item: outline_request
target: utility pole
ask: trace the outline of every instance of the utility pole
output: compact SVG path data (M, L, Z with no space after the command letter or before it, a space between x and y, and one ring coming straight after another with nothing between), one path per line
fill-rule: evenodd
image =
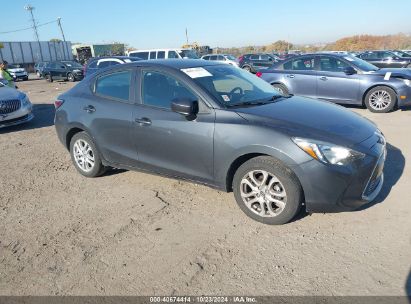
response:
M188 30L186 27L186 44L188 45L189 44L188 35Z
M29 12L31 16L32 26L34 30L35 36L38 43L40 55L42 62L44 59L43 60L43 55L42 53L40 41L38 32L37 27L36 21L34 17L33 11L35 8L29 4L28 4L23 8L28 11L30 11Z
M38 32L37 27L37 25L34 16L33 11L35 8L29 4L28 4L23 8L28 11L30 11L29 12L31 16L32 25L34 30L36 39L38 42L40 41Z
M69 53L69 49L68 51L66 41L63 29L61 23L61 17L58 17L57 19L57 23L60 29L62 36L64 44L63 47L63 51L64 57L66 52L67 52L67 59L70 59L69 56L70 58Z
M60 29L63 39L64 42L66 42L65 36L63 30L61 23L61 17L58 17L57 20L58 25Z

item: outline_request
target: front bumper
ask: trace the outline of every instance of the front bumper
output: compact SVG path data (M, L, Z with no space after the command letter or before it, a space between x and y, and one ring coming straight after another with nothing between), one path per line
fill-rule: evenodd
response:
M411 87L405 86L405 87L397 91L398 105L400 107L407 106L411 106Z
M35 117L32 113L32 106L30 105L31 106L19 108L19 110L6 115L0 115L0 128L8 127L25 123L30 121Z
M366 155L363 159L356 161L356 163L349 167L335 166L325 165L315 160L312 160L293 169L300 181L304 191L306 208L307 212L342 212L355 210L375 200L383 187L384 179L383 170L386 157L386 145L378 143L376 138L366 140L371 153Z
M14 73L10 75L13 77L14 80L28 79L28 74L26 72L22 72L20 73Z

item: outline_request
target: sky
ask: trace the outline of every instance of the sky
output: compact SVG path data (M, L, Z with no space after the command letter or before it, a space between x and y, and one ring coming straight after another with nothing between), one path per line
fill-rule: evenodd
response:
M122 42L139 49L150 48L176 48L185 43L185 29L188 28L189 41L213 47L235 47L251 45L266 45L278 40L287 40L295 44L323 43L332 42L342 37L360 34L382 34L411 33L411 0L396 0L395 3L383 0L227 0L118 0L13 0L3 2L0 26L0 32L10 31L23 28L30 27L30 15L23 7L28 3L36 8L33 12L39 24L54 20L60 16L66 39L72 42L97 43ZM56 22L38 28L40 40L61 39L61 35ZM0 34L0 41L32 41L35 37L32 29L8 34Z

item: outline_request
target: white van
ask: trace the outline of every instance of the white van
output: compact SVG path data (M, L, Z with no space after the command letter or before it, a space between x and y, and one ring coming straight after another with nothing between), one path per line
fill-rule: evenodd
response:
M143 60L160 59L199 59L199 58L195 50L191 49L152 49L150 50L144 50L132 51L128 52L128 56L133 57L138 57Z

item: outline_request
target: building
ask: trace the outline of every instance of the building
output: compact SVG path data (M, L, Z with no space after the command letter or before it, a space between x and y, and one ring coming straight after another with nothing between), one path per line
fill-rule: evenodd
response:
M17 64L28 69L31 72L35 63L43 61L66 60L73 60L73 56L71 50L71 42L39 41L41 42L33 41L28 41L24 42L0 42L0 60L4 60L12 64Z

